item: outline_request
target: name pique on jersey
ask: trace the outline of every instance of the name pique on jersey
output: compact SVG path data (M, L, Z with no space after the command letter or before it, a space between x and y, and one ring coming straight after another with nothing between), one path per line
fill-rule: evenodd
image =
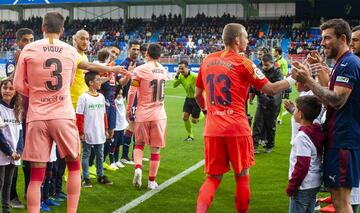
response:
M56 46L50 45L48 46L44 46L43 49L44 52L56 52L61 54L63 50L63 47Z

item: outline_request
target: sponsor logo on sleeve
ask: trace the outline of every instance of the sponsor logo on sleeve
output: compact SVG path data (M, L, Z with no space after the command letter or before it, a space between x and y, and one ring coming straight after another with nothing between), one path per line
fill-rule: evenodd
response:
M349 78L342 76L337 76L336 81L337 82L345 83L349 83Z
M252 68L254 69L254 75L253 73L254 77L255 78L261 79L260 80L265 78L265 76L261 70L254 64L252 64Z

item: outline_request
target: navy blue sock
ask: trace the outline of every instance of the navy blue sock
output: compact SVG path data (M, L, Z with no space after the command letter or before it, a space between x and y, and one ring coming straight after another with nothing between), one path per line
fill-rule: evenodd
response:
M124 137L124 141L122 153L122 158L128 159L129 157L128 158L129 149L131 142L132 134L133 134L132 132L127 130L125 133Z

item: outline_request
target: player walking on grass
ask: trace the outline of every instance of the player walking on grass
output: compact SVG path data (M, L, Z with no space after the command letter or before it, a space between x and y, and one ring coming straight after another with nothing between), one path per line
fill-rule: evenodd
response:
M24 152L23 159L31 162L30 177L30 181L27 192L27 202L28 212L33 213L39 212L40 206L40 188L45 175L46 164L49 160L52 143L56 142L61 157L66 159L69 172L67 186L67 213L76 213L80 194L80 160L79 162L80 142L75 121L75 113L71 103L70 92L70 86L73 81L77 64L78 54L75 48L59 40L59 38L64 30L64 18L60 13L54 12L48 12L44 17L42 25L42 30L44 34L44 38L25 46L22 52L19 59L14 79L14 86L17 91L22 94L29 97L29 107L27 117L27 126L26 139L27 143Z
M210 205L224 173L229 172L229 162L231 162L235 174L236 184L236 194L235 198L236 206L238 212L248 212L248 208L250 196L249 179L249 170L250 166L254 165L254 149L249 124L246 113L246 102L249 86L252 85L258 90L269 95L273 95L288 88L295 81L290 78L272 83L263 74L250 60L238 54L245 51L248 43L248 35L244 27L239 24L232 23L225 26L222 34L225 45L225 50L213 53L208 56L201 65L196 84L195 99L206 116L204 134L205 152L205 170L207 177L200 190L197 202L197 213L206 212ZM207 94L205 99L203 95L204 91Z
M131 85L129 90L127 107L126 110L128 121L130 118L133 104L136 93L138 102L135 119L135 126L134 130L136 139L135 143L134 154L135 172L133 181L134 187L141 187L143 150L145 144L149 145L151 150L148 186L149 189L156 189L158 185L155 180L160 163L160 149L164 147L166 142L166 130L167 118L164 106L164 89L167 76L166 70L158 61L161 54L161 47L156 44L150 44L147 53L147 63L134 69Z
M185 126L185 128L188 134L188 137L183 141L193 141L194 137L192 129L192 125L191 123L195 124L199 122L199 119L201 111L195 100L194 96L195 90L195 86L197 75L189 70L188 67L188 62L186 61L181 61L179 64L178 70L177 70L173 84L174 88L178 87L181 83L186 92L186 98L183 107L183 118ZM191 113L192 118L191 121L189 119Z

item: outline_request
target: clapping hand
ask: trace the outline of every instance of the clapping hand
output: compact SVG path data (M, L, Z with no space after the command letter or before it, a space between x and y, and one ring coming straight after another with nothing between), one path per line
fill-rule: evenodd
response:
M310 73L310 71L308 67L296 61L292 63L292 68L291 75L295 80L299 82L305 83L312 77Z
M284 106L287 111L291 114L293 114L295 110L295 106L294 103L289 100L284 100Z
M310 64L313 64L320 63L320 64L324 62L324 60L317 51L312 51L307 57L305 61Z
M311 71L312 76L315 77L319 76L319 73L325 71L326 75L328 73L329 69L329 68L324 61L324 60L317 51L312 51L307 57L304 63L304 64L308 66L308 67Z

